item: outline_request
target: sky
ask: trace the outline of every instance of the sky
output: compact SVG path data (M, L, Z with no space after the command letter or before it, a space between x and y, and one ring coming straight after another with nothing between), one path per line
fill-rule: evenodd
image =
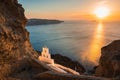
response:
M70 20L68 19L81 20L92 20L96 19L95 15L93 13L96 7L99 6L106 6L110 11L110 13L108 19L113 20L119 20L120 18L120 0L18 0L21 5L22 3L22 5L25 9L25 14L27 18L39 18L56 19L65 19Z

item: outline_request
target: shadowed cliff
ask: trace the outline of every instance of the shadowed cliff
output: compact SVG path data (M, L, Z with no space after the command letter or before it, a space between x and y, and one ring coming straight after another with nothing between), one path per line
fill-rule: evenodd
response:
M23 57L27 54L35 53L31 46L30 42L29 41L29 34L25 28L25 25L27 21L24 15L24 9L20 6L22 5L18 4L17 0L0 0L0 77L8 76L13 72L15 71L13 66L17 65L19 61L23 59Z
M37 62L36 63L35 58L37 61L38 54L34 50L31 45L29 39L29 33L25 28L25 27L27 20L24 15L24 10L20 4L19 5L17 0L0 0L0 80L17 80L15 79L24 80L37 80L33 77L39 73L44 72L49 70L46 69Z
M119 78L118 80L120 80L120 78L119 75L120 77L120 40L116 40L114 41L108 45L102 48L101 51L101 55L99 65L97 69L96 70L96 76L109 77L115 77Z
M24 15L24 10L18 2L17 0L0 0L0 80L49 80L47 79L52 80L58 79L61 80L93 80L109 80L105 78L101 78L92 76L88 76L80 75L82 76L68 75L64 75L56 73L50 72L48 72L48 70L39 64L40 63L36 61L38 56L38 55L34 50L31 45L29 39L29 33L25 28L26 23L27 21ZM115 58L115 56L111 58L119 61L119 57L117 55ZM115 47L113 52L116 51L120 51L115 49L119 49L117 48ZM106 57L105 60L109 62L109 58ZM114 71L118 70L119 67L113 69ZM102 63L102 61L100 61L100 66ZM114 73L115 75L120 72L116 72L118 73ZM103 74L103 72L100 72L100 74ZM116 64L114 61L112 62L115 64ZM105 77L108 75L104 75ZM99 70L99 66L98 69L96 70ZM111 66L110 68L107 69L111 69ZM101 54L104 55L104 53ZM110 52L109 48L108 49ZM102 69L104 69L103 67ZM101 58L102 60L102 57ZM97 72L96 73L97 75Z

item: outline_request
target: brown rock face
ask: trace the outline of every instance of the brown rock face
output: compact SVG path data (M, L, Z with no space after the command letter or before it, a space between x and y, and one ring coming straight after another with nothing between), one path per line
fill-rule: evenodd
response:
M120 76L120 40L115 40L117 41L114 41L110 44L102 48L102 52L99 64L98 68L96 70L96 76L112 77L115 77Z
M24 15L24 10L20 4L19 5L17 0L0 0L0 80L33 80L37 80L33 77L38 74L49 70L46 69L38 63L35 59L37 56L37 54L31 46L30 42L29 41L29 34L25 28L25 23L26 25L27 20ZM84 71L83 69L82 73ZM80 70L81 72L81 69Z
M9 76L14 69L12 66L17 64L19 60L21 60L26 54L30 54L34 52L35 53L31 46L31 44L29 42L29 34L25 28L25 25L27 21L24 15L24 9L20 6L22 5L18 4L17 0L0 0L0 76L0 80L4 80L2 79L1 78L5 76Z
M55 54L53 55L52 56L53 60L54 58L55 63L57 63L63 65L72 69L75 70L81 74L83 74L85 71L85 69L79 62L71 60L71 59L65 56L63 56L59 54Z
M37 80L112 80L110 79L104 78L92 76L86 76L82 75L78 76L65 74L60 74L54 73L47 71L48 72L41 73L33 77Z
M67 78L67 75L61 77L60 74L56 76L56 73L51 72L51 74L44 74L44 72L49 71L46 69L35 60L35 58L37 55L37 54L33 49L29 41L29 34L25 28L25 25L27 21L24 15L24 10L18 2L17 0L0 0L0 80L46 80L57 80L55 79L62 80L103 80L105 79L94 78L96 77L78 76L68 76ZM118 64L117 64L119 61L119 57L117 52L115 52L116 54L118 56L115 56L115 54L110 54L112 55L110 56L114 56L109 58L110 55L109 55L104 58L108 59L104 62L108 63L110 59L111 63L110 65L113 67L111 67L109 65L108 69L110 69L115 72L114 75L119 75L116 73L119 73L118 68L120 68ZM76 68L80 70L80 72L84 72L85 71L78 68L80 67ZM101 60L100 64L104 63ZM106 56L107 53L108 52L104 52ZM115 50L113 48L113 52L117 50ZM106 71L106 74L110 73ZM116 65L115 67L111 64ZM103 65L102 68L103 69L104 69ZM110 49L111 50L106 50L108 51L112 50ZM113 73L111 73L112 76ZM98 69L99 71L99 66ZM116 47L114 48L116 49ZM74 63L76 63L75 61ZM120 51L120 48L119 49ZM37 75L39 76L36 76Z

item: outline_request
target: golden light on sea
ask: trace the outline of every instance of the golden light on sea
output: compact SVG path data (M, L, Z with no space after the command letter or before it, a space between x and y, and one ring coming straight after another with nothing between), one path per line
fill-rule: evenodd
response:
M89 52L88 60L96 64L97 66L100 55L101 47L104 43L104 38L103 27L102 23L99 23L95 30L95 32L92 39L91 43L89 47L88 54Z
M89 43L88 47L87 45L86 48L85 53L84 51L82 56L81 54L82 61L84 65L84 63L89 63L88 64L89 66L92 65L92 66L97 65L98 65L99 59L101 55L101 49L105 42L104 41L104 27L102 23L100 23L96 26L92 26L95 28L93 34L93 35L90 40ZM85 64L86 68L88 66L86 64Z

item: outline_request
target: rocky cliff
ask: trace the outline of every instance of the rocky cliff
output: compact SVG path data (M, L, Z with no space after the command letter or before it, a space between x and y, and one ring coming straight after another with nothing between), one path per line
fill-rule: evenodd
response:
M0 80L2 80L1 78L5 76L7 77L8 76L14 71L15 71L13 67L13 66L18 64L19 61L23 59L23 56L24 58L26 54L30 54L35 53L31 46L31 45L29 41L29 32L27 32L26 28L25 30L25 25L27 21L24 15L24 9L20 6L22 5L18 4L17 0L0 0Z
M85 69L79 62L71 60L71 59L65 56L63 56L59 54L55 54L53 55L52 56L53 60L54 58L55 63L57 63L63 65L72 69L75 70L81 74L83 74L85 71Z
M44 72L49 70L46 69L42 66L36 61L38 56L36 52L32 47L29 41L29 33L25 28L25 27L27 20L24 15L24 10L20 4L19 5L17 0L0 0L0 80L33 80L37 80L34 77L36 74ZM51 77L52 79L52 76Z
M101 51L101 55L99 65L97 69L96 70L96 76L109 77L115 77L120 76L120 40L115 40L117 41L114 41L108 45L102 48Z
M64 75L61 77L62 74L57 74L52 72L48 73L46 73L47 69L46 69L42 66L36 61L37 54L31 46L30 42L29 41L29 34L25 28L25 25L27 21L24 15L24 10L20 4L19 5L17 0L0 0L0 80L46 80L53 80L57 79L62 80L69 80L67 79L74 80L105 80L107 79L92 77L82 76L77 76L73 75L69 76ZM118 54L119 50L118 49L119 45L118 47L113 48L111 54L114 53L118 56L112 55L110 56L115 56L110 58L110 59L106 56L104 60L108 61L112 59L113 60L110 65L114 64L115 65L116 65L115 67L113 66L113 69L108 67L108 71L110 69L114 70L114 75L119 75L117 73L118 67L116 67L120 65L116 64L119 62L119 58ZM101 56L100 66L102 63L102 69L105 70L103 66L103 65L105 66L102 61L102 57ZM98 70L100 69L99 66L96 72L96 73L100 73L99 72ZM108 47L108 50L102 54L109 52L107 51L110 51ZM105 73L108 74L107 69ZM100 75L103 74L101 71ZM104 49L103 51L105 51ZM105 55L107 55L106 53ZM112 72L111 74L113 74ZM106 76L105 74L104 76ZM116 50L117 48L117 51Z

